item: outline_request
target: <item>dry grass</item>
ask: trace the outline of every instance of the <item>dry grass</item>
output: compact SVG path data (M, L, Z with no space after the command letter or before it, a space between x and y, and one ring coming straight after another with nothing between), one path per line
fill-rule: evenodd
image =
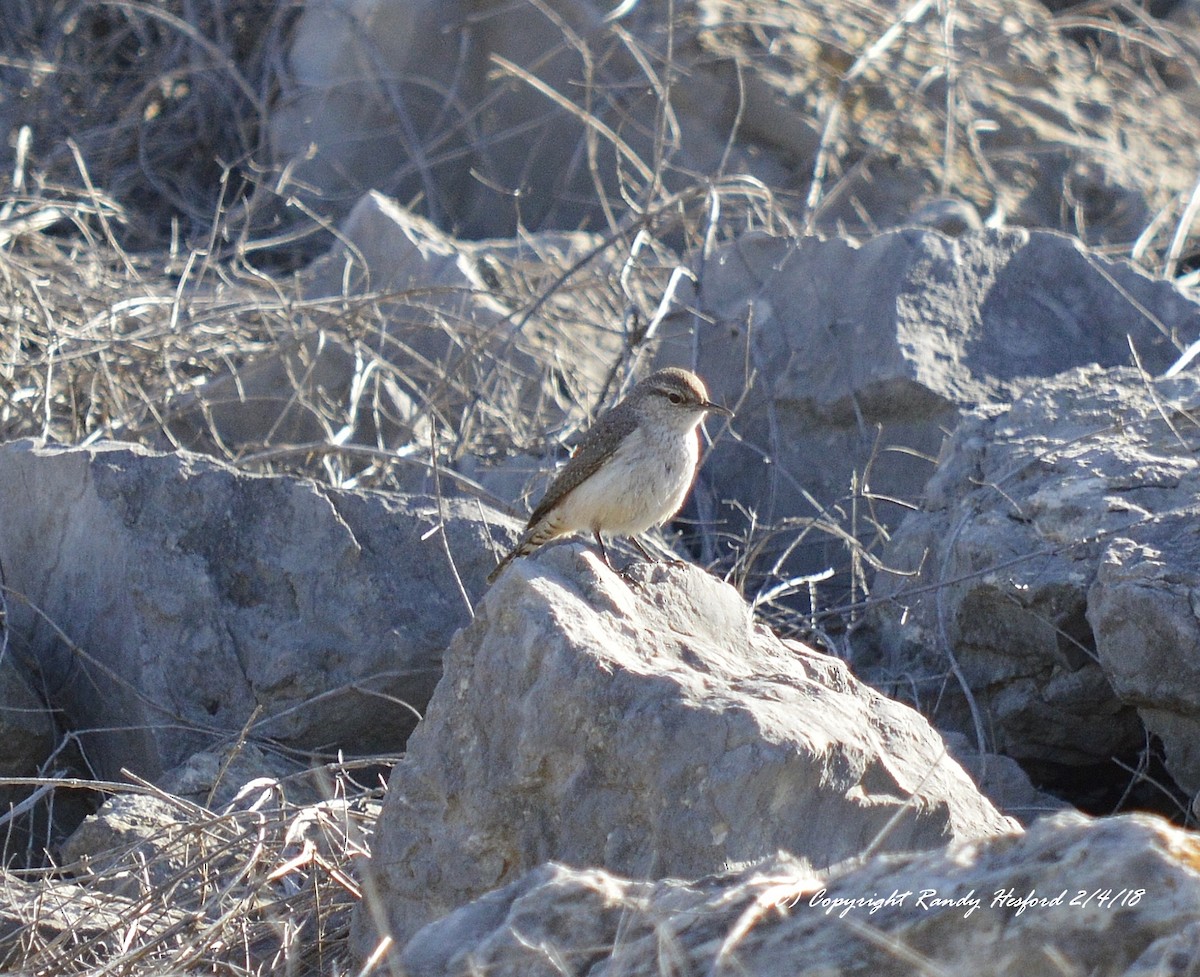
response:
M184 440L178 420L191 412L185 440L247 469L307 476L338 486L409 487L434 463L449 470L464 459L538 450L570 436L640 366L669 307L659 303L677 267L702 267L718 245L749 230L843 229L849 212L859 233L885 223L872 190L910 173L932 191L959 193L985 210L1005 202L1016 163L983 154L977 137L992 76L946 29L955 5L913 4L895 10L856 2L842 27L805 13L804 31L775 20L787 5L729 4L730 19L702 40L711 59L740 58L743 77L770 77L795 96L789 111L812 120L812 153L796 185L772 188L729 169L701 178L673 164L670 112L663 111L644 158L626 158L620 190L598 208L604 230L578 252L480 252L478 282L452 297L420 291L308 295L293 274L335 239L328 222L290 212L265 166L264 127L298 6L264 0L51 0L0 0L0 131L11 138L0 197L0 441L32 436L75 445L112 437L168 448ZM270 793L260 806L219 813L180 804L180 819L143 862L117 858L81 883L51 869L6 876L20 924L7 927L0 953L13 974L346 974L346 918L357 893L351 870L368 837L378 794L355 785L347 769L332 769L329 805L300 807ZM842 505L768 527L748 518L729 575L781 631L817 636L842 652L888 529L874 516L869 495L852 484ZM1096 72L1116 88L1195 89L1194 42L1128 8L1107 5L1069 23L1088 30ZM273 357L285 363L311 435L298 440L282 429L231 442L199 392L212 380L238 387ZM1094 207L1063 190L1063 225L1159 270L1177 270L1187 253L1189 193L1163 181L1149 190L1151 218L1135 242L1109 239ZM49 927L54 892L86 908L89 891L157 875L155 860L177 867L169 885L149 885L105 908L115 915L101 933ZM784 556L818 538L844 545L845 607L826 608L822 581L790 574ZM659 96L688 81L679 64L614 33L647 70L646 88ZM335 395L304 380L318 346L353 364L346 392ZM730 541L701 526L690 546L711 562L728 553ZM549 94L548 103L621 101L616 90ZM438 356L422 354L413 338L431 327L443 338ZM500 310L486 329L465 309L484 300ZM537 78L500 64L517 85ZM26 882L45 896L23 905ZM1033 110L1050 112L1035 90ZM726 157L743 136L731 131ZM942 99L921 100L932 84Z
M284 54L297 9L287 4L233 0L163 3L5 0L0 72L19 97L0 103L0 120L13 128L14 152L0 217L0 305L10 322L0 337L0 439L37 435L72 444L111 436L169 447L180 439L241 464L338 482L396 488L407 483L396 466L426 465L433 439L443 460L534 450L569 436L588 418L573 403L596 407L653 344L659 298L676 266L701 264L717 244L746 230L822 227L821 216L851 199L870 229L885 219L871 212L870 187L905 167L985 208L1003 196L1004 179L966 136L974 101L1010 97L965 50L955 49L935 6L917 3L896 12L858 3L835 25L797 5L792 19L729 2L722 23L706 32L680 11L678 46L695 30L712 57L740 57L748 71L795 91L795 111L812 113L815 154L807 189L766 187L729 172L707 181L675 169L667 114L643 158L627 159L621 195L606 202L608 227L593 253L563 259L484 257L478 288L503 307L498 340L430 294L357 293L307 298L290 272L332 240L332 229L318 218L273 225L288 208L265 169L264 120L286 64ZM171 420L192 407L202 382L225 377L235 389L246 366L297 350L295 396L310 422L301 441L277 432L233 442L213 426L198 440L191 420L182 436ZM1123 24L1110 9L1087 22L1097 39L1112 38L1124 56L1102 65L1109 81L1164 86L1163 52L1175 67L1192 64L1186 40L1145 19ZM1145 261L1177 265L1185 238L1171 232L1185 205L1156 182L1162 209L1136 246ZM317 341L357 361L348 395L323 396L302 383ZM407 315L423 329L431 322L446 334L446 355L423 358L396 323ZM657 60L626 36L627 53L641 57L659 94L686 83L686 69ZM773 534L867 537L840 517L828 525L760 527ZM607 334L598 369L578 369L571 344L594 343L596 325ZM1071 228L1101 235L1096 214L1078 206ZM922 71L949 84L940 100L922 96ZM851 490L846 509L867 520L870 500ZM536 76L507 67L517 84L536 85ZM566 104L568 93L549 93L546 105ZM598 90L592 100L599 106L618 96ZM584 46L580 38L564 38L563 49Z
M21 124L30 126L40 179L52 185L80 185L80 160L86 161L87 180L127 206L121 238L130 249L156 248L173 237L204 233L218 214L248 190L246 166L262 152L263 124L274 80L283 63L288 33L299 7L265 0L172 0L164 4L134 0L3 0L0 9L6 28L0 42L0 80L11 94L0 106L0 122L7 137Z
M355 781L356 766L332 765L318 769L331 800L303 805L286 801L289 785L275 781L253 782L219 814L145 785L95 784L93 788L115 794L132 792L157 803L157 826L125 844L116 839L112 851L51 869L0 874L0 967L19 977L113 974L336 975L351 972L346 940L351 909L360 897L352 863L364 854L379 806L380 790L368 790Z

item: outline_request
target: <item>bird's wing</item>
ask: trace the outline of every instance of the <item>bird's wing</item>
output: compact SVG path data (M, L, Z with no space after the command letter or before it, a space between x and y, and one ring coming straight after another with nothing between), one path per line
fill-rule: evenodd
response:
M527 526L531 528L544 518L559 502L594 472L596 464L607 454L613 450L614 441L618 444L637 427L638 419L632 412L610 412L599 419L583 436L572 455L571 461L552 482L530 517Z

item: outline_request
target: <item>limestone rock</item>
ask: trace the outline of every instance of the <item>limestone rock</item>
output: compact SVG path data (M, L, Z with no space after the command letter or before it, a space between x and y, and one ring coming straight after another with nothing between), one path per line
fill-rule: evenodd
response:
M401 942L421 925L551 859L643 878L695 877L757 859L783 848L822 867L878 846L886 851L936 847L954 838L980 838L1015 829L977 790L924 719L854 679L842 663L756 625L737 591L694 567L636 565L623 580L578 546L558 546L511 565L477 606L475 621L457 635L446 655L443 679L393 775L375 839L367 887ZM356 924L358 950L368 954L376 937L374 919L360 911Z
M1200 381L1192 373L1157 382L1130 369L1087 367L1027 386L1009 406L970 413L950 437L922 508L905 519L881 559L892 571L876 575L869 626L875 653L862 644L857 665L901 694L914 694L939 722L976 738L976 722L950 670L956 667L974 696L987 746L1028 763L1084 770L1117 757L1133 763L1145 746L1145 729L1163 740L1167 770L1189 795L1200 789L1200 762L1193 744L1199 718L1194 659L1200 644L1196 607L1197 553L1192 529L1200 515L1200 475L1192 410L1200 403Z
M630 881L600 870L545 865L419 931L399 956L407 977L557 977L566 970L598 977L658 977L665 972L791 977L799 972L815 975L870 974L900 977L915 974L973 974L982 977L1056 977L1076 973L1099 977L1141 977L1192 973L1200 948L1195 906L1200 896L1200 849L1195 836L1152 816L1136 815L1090 821L1074 814L1040 820L1027 834L955 842L935 852L874 857L865 863L818 872L781 854L738 872L696 880Z
M570 199L592 190L585 160L575 159L576 138L566 137L570 117L535 89L496 75L490 55L537 69L538 78L555 90L568 90L584 68L575 52L563 46L562 27L533 7L416 0L324 0L307 6L297 25L280 94L270 119L270 139L277 161L292 161L299 190L306 185L308 202L336 215L369 189L379 189L407 200L420 193L430 217L447 229L461 227L472 237L499 236L513 232L509 209L498 202L496 189L524 185L522 210L527 226L543 227L547 211L562 211L553 226L578 226L582 209ZM569 28L585 37L593 33L603 13L587 0L556 1L554 7ZM531 145L540 149L538 167L527 170ZM537 119L534 129L514 138L513 126L524 128Z
M920 497L944 438L965 411L977 405L1003 404L1017 397L1031 378L1048 378L1082 365L1126 366L1132 344L1148 372L1163 372L1200 330L1200 306L1170 283L1152 279L1129 264L1103 258L1061 234L1015 230L973 232L951 239L933 231L910 229L877 236L858 247L846 241L748 235L722 248L705 262L696 294L680 294L678 309L699 308L697 317L680 310L666 323L657 365L690 364L704 376L715 400L738 405L737 438L720 440L703 472L716 500L733 499L756 512L761 525L789 518L806 520L765 553L767 564L804 529L806 537L794 561L798 573L847 564L841 536L809 527L807 520L823 517L871 542L870 517L890 530ZM736 512L718 509L725 529L736 533L740 522ZM844 514L859 509L857 525Z
M1126 46L1109 52L1102 73L1036 2L959 2L949 26L934 7L912 8L900 22L887 3L837 5L800 0L766 13L752 0L702 0L685 8L663 3L611 4L577 0L530 3L409 0L324 0L307 4L298 20L267 127L274 162L289 175L288 192L329 218L340 219L361 194L375 188L419 205L436 224L471 238L507 236L522 228L607 228L605 205L655 185L671 192L709 178L736 202L740 187L728 177L747 173L754 186L793 193L813 204L801 217L821 233L862 234L904 223L928 198L931 186L948 186L999 221L1067 230L1096 243L1130 243L1192 186L1192 151L1200 136L1183 100L1126 62ZM946 44L956 50L953 96L946 94ZM813 187L819 152L826 153L823 185ZM1169 225L1141 245L1166 247Z
M54 725L48 706L33 692L26 671L17 661L10 644L11 638L6 632L6 622L0 617L0 777L31 776L46 758L54 744Z
M1122 532L1109 542L1097 566L1094 582L1087 592L1087 619L1094 635L1097 658L1116 695L1123 702L1134 705L1146 729L1163 742L1168 770L1191 797L1200 796L1200 549L1195 532L1199 507L1193 504L1183 511L1161 511L1146 515L1144 523Z
M31 688L27 669L18 662L3 609L9 605L10 598L5 594L0 601L0 777L33 777L49 757L55 743L55 726L49 707ZM0 791L0 817L29 795L31 788L3 787Z
M976 743L963 734L941 728L940 732L951 754L968 773L984 795L1002 812L1026 826L1041 817L1074 809L1067 801L1034 786L1025 770L1012 758L1002 754L978 752Z
M204 808L219 811L234 801L248 784L272 784L294 803L315 803L323 796L318 787L306 773L306 764L267 751L251 743L242 743L228 749L197 752L180 764L165 772L156 784L175 797Z
M87 882L92 894L104 893L134 900L166 885L187 867L197 848L194 818L189 818L188 805L149 795L126 793L109 797L95 814L89 815L62 845L59 863L68 866L74 879Z
M197 751L234 738L260 706L263 712L249 731L301 749L338 748L360 752L398 751L438 680L442 651L456 628L469 620L467 592L481 593L484 577L493 565L486 511L475 502L447 499L441 512L432 500L335 491L293 479L251 476L188 453L164 455L117 443L68 450L15 441L0 448L0 554L10 587L28 596L41 613L10 603L12 645L38 666L53 704L62 709L97 771L113 780L124 765L152 779ZM441 525L448 536L449 557L435 528Z

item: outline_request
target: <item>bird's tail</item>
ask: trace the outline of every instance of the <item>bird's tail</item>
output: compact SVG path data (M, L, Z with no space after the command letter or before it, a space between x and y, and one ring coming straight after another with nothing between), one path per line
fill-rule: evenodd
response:
M520 545L518 547L509 552L489 574L485 581L490 585L497 579L502 572L520 554Z
M544 541L533 532L527 531L520 539L517 544L500 562L486 578L488 584L493 583L510 563L516 558L527 555L539 547Z
M553 519L545 519L526 530L516 545L500 562L487 578L487 584L493 583L507 566L516 558L528 555L549 541L563 535L563 531L560 525Z

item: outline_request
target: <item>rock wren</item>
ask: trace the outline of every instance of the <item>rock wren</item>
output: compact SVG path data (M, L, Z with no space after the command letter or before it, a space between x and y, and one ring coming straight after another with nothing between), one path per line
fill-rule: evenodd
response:
M636 385L625 398L597 420L580 441L574 453L554 479L533 513L519 542L487 578L491 583L514 558L527 555L551 540L573 532L592 531L606 565L610 565L601 534L630 537L644 557L651 559L635 537L653 526L661 524L679 511L695 478L699 459L698 425L709 411L731 416L733 411L709 401L706 387L697 375L677 367L658 371Z

